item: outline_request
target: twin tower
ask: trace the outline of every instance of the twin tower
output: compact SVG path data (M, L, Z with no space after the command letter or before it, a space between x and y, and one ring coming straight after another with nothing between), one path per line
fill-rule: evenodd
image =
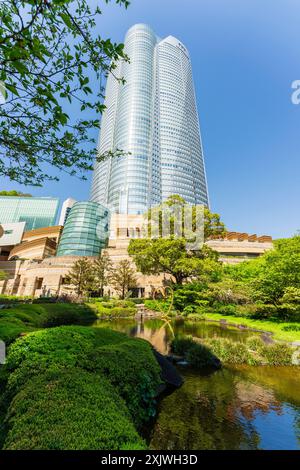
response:
M125 79L124 85L110 74L107 81L105 102L106 108L102 118L98 150L100 155L111 150L122 150L125 154L119 157L110 158L95 164L92 185L91 200L108 207L119 213L136 214L144 213L149 207L159 204L171 194L180 194L188 203L209 205L207 185L190 57L188 51L180 41L171 36L161 40L146 24L137 24L127 31L125 42L125 53L130 57L130 62L120 61L114 71L114 75Z

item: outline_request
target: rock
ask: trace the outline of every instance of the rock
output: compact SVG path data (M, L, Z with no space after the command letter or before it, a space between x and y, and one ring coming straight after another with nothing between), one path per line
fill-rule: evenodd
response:
M163 380L169 385L173 386L177 388L181 386L183 384L183 380L182 378L173 364L164 356L154 349L153 351L156 358L161 368L162 373L161 374Z

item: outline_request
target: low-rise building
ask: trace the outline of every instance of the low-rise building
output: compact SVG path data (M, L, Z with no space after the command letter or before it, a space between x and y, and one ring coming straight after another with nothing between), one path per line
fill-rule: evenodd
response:
M144 219L142 215L113 214L110 223L110 237L105 248L107 232L106 222L108 214L101 211L100 224L98 218L94 216L94 207L87 207L78 202L73 206L74 218L69 217L61 237L62 226L49 227L23 233L22 241L13 248L6 260L0 261L0 270L4 270L7 274L7 279L0 282L0 292L14 295L47 296L53 296L72 293L72 288L66 284L66 278L76 260L86 257L91 260L96 259L100 252L109 256L113 266L117 266L121 260L127 259L134 265L132 260L127 251L131 238L139 238L143 236L144 224ZM237 263L259 256L273 247L272 238L268 236L249 235L245 233L233 232L228 232L223 238L212 238L206 242L211 248L219 252L221 261L225 263ZM154 291L163 290L170 275L166 274L146 276L137 272L137 285L133 292L134 297L150 297ZM105 290L106 294L115 295L114 289L109 285ZM55 257L57 243L59 248ZM95 238L98 232L99 241Z

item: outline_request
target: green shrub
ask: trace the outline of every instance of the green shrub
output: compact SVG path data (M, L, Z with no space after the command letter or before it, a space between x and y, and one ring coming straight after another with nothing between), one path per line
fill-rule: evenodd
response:
M106 377L125 401L135 423L138 427L155 414L157 389L161 382L160 375L160 368L153 355L150 345L145 340L127 338L121 343L108 345L94 349L87 357L85 361L81 366L88 370L97 372Z
M264 343L262 339L258 336L254 336L256 335L249 337L246 339L246 343L249 349L258 352L260 352L263 347L264 347Z
M250 352L247 347L244 343L236 342L230 340L225 338L212 338L204 341L204 344L210 349L212 353L216 355L222 362L230 364L248 364L252 365L258 362Z
M236 305L230 304L226 305L222 305L218 307L217 312L218 313L224 315L231 315L233 316L237 314L237 309Z
M168 301L158 300L154 300L146 299L144 303L145 307L151 310L153 310L159 312L163 311L164 312L168 312L170 306L170 302Z
M136 431L124 402L105 378L80 370L70 369L58 372L47 372L38 376L27 382L23 389L16 395L9 408L6 419L6 430L7 434L4 445L4 449L15 450L29 450L36 449L59 450L67 449L74 450L88 449L115 450L123 448L145 448L145 444Z
M197 309L197 313L193 313L188 315L187 318L188 320L195 321L201 321L205 320L205 314L204 316L205 311L200 311L200 309Z
M282 329L284 331L300 331L300 325L286 325L288 326L283 326Z
M32 297L30 296L19 296L7 295L1 294L0 297L0 304L11 304L27 302L32 300Z
M190 314L195 313L197 308L196 305L189 305L185 307L184 308L182 312L184 316L186 316Z
M261 349L261 353L263 357L267 360L268 364L276 366L283 365L292 365L292 357L295 350L287 344L275 343L271 345L266 345Z
M112 301L108 302L100 302L102 303L97 302L95 303L96 309L98 316L103 317L129 317L134 316L136 312L136 308L134 303L126 301Z
M202 344L198 344L194 343L186 352L186 358L190 365L197 368L216 366L218 361L216 357L212 353L209 348L208 348Z
M300 307L299 305L290 303L291 304L284 303L280 305L278 305L277 309L279 318L291 321L300 321Z
M19 339L11 346L5 367L9 375L6 391L5 400L9 400L24 387L27 381L48 371L58 373L69 368L79 368L106 378L124 399L135 423L139 425L153 415L155 408L155 402L154 398L158 387L161 382L160 373L160 368L153 354L150 344L143 340L131 338L122 333L102 328L78 327L63 326L55 328L38 331Z
M184 356L188 350L195 344L191 336L187 336L185 337L175 337L172 342L171 345L171 350L176 354Z
M206 346L202 344L195 342L192 337L183 337L181 338L175 337L171 344L171 348L174 353L184 356L190 365L197 368L207 367L219 365L218 360Z
M256 304L255 309L256 310L252 313L251 318L256 319L267 319L276 316L278 312L276 306L271 304Z

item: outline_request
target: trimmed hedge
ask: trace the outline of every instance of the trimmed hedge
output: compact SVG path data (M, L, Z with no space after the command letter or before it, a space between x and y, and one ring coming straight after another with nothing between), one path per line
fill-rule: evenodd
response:
M3 448L13 450L29 450L33 449L60 450L66 449L75 450L87 449L91 450L96 449L111 450L134 447L144 449L145 444L136 431L124 402L118 395L108 381L102 377L77 369L70 369L65 371L55 372L47 372L30 380L14 398L9 408L6 419L7 433Z

